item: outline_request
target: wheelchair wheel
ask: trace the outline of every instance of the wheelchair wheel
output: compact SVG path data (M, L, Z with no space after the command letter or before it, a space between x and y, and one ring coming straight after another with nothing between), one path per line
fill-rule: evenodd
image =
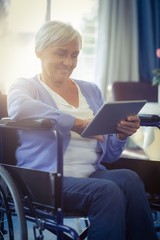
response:
M28 239L27 234L27 227L24 213L23 209L23 205L21 199L18 189L16 186L14 181L7 170L2 166L0 166L0 240L26 240Z

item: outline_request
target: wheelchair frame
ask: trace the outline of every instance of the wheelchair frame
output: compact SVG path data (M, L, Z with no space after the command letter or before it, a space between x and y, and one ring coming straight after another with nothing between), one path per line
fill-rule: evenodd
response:
M64 217L66 214L63 209L63 194L62 190L63 184L63 170L62 137L60 131L54 129L54 123L52 120L40 119L28 119L15 122L7 118L0 121L0 141L1 153L0 176L0 240L4 239L13 240L28 240L27 221L33 223L33 234L34 240L43 240L44 236L43 231L47 230L57 237L57 240L67 240L71 239L78 240L86 238L89 225L87 225L85 230L79 235L75 229L64 224ZM20 129L31 130L36 131L41 130L48 131L52 131L57 140L57 172L53 173L45 172L37 170L21 168L10 164L11 159L5 159L4 155L4 136L6 128L8 130L13 129L16 131ZM48 194L50 199L49 202L45 202L46 195L41 194L41 184L36 181L38 176L48 187ZM79 214L66 213L71 218L80 218ZM17 232L15 232L14 220L16 216L19 228Z

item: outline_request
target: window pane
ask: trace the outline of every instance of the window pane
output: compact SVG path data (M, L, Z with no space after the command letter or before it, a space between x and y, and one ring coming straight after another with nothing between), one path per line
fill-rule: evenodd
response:
M0 56L1 54L0 63L1 68L0 81L0 89L5 92L6 92L9 86L16 78L21 76L30 77L40 71L40 64L34 53L33 42L33 38L36 31L45 20L47 4L47 0L5 0L0 2ZM73 77L90 81L94 81L94 70L95 48L97 32L97 10L98 0L51 0L51 20L59 20L69 22L81 32L83 39L83 48L79 57L79 63L73 75Z

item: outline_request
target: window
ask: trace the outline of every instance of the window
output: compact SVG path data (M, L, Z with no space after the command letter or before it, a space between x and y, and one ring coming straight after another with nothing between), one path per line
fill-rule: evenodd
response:
M40 69L40 64L34 53L33 40L34 34L41 24L45 21L48 0L6 0L0 2L0 27L1 25L0 32L1 37L0 42L0 52L1 56L0 63L1 68L0 81L0 89L5 92L6 92L10 84L18 77L24 76L29 77L37 73ZM73 77L89 81L94 81L95 71L94 63L96 48L97 26L98 0L58 0L51 0L50 16L51 20L59 20L69 22L81 32L83 39L83 47L79 57L79 62L77 67L73 73Z

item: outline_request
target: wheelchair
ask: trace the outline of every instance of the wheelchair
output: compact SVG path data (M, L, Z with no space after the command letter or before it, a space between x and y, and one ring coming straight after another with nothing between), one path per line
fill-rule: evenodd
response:
M0 122L0 240L44 240L54 239L63 240L81 240L86 239L89 226L89 222L87 216L83 213L66 213L63 209L63 194L62 190L63 182L63 166L62 145L63 143L61 133L54 128L54 122L49 119L27 119L19 121L14 121L7 118L2 118L6 116L6 98L4 98L5 102L2 102L0 109L0 114L1 118ZM21 129L37 131L39 130L48 131L52 131L57 139L57 158L58 160L57 171L53 173L19 167L16 166L15 151L17 144L17 131ZM137 172L142 178L146 185L146 177L148 181L148 173L145 177L140 170L146 167L144 160L140 161L139 160L129 161L129 159L121 159L113 164L104 164L108 169L123 168L128 168ZM84 221L84 230L80 234L72 227L64 223L65 218L82 218ZM141 116L141 126L160 126L159 116L145 116ZM157 212L160 211L160 198L153 198L151 193L148 198L152 209L155 213L155 219L157 219ZM150 186L146 188L147 192L152 193L152 186L156 186L155 182ZM33 238L28 237L28 227L31 223L31 234ZM45 235L45 231L51 233L51 238L46 239ZM153 194L160 193L160 189L154 189ZM151 162L152 161L147 161L147 167ZM160 169L155 166L156 170Z
M54 129L54 121L47 119L29 119L18 121L13 121L7 118L0 120L0 167L0 240L23 240L32 239L28 235L28 224L32 223L32 230L33 240L41 240L46 239L43 232L47 231L57 238L51 238L49 239L67 240L71 239L78 240L86 238L89 225L87 218L83 214L75 213L65 213L63 209L63 194L62 190L63 184L63 167L62 144L62 137L60 132ZM45 131L52 131L57 140L57 171L53 173L19 167L15 166L14 152L17 145L17 131L21 129L26 130L38 131L39 129ZM64 224L64 217L69 218L80 218L85 217L85 226L84 231L80 234L72 227Z

